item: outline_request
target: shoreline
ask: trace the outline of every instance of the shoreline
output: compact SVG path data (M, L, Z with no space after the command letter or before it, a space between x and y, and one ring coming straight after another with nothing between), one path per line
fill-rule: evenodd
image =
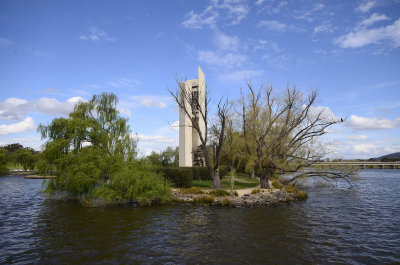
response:
M211 207L216 206L239 208L240 207L260 207L275 206L280 204L304 200L307 198L307 195L300 196L298 193L291 193L283 189L258 189L254 189L260 192L256 193L245 193L240 196L231 195L225 196L213 196L207 193L201 194L192 194L194 193L185 194L181 191L176 189L172 191L172 195L174 202L189 203L196 205L209 206Z
M38 175L31 171L16 171L14 172L8 172L1 175L2 176L22 176L26 179L52 179L57 177L55 176L48 175L44 176Z
M50 199L61 200L68 200L79 201L82 206L87 207L109 207L127 205L125 206L144 207L160 205L167 205L173 203L185 203L197 206L218 207L230 207L234 208L251 207L261 207L276 206L283 203L287 203L299 201L307 199L307 192L299 190L295 192L288 192L285 188L279 189L274 188L266 189L261 189L259 187L241 189L235 190L235 195L230 194L222 195L214 195L212 190L205 190L200 193L194 192L185 192L184 189L174 188L171 189L171 201L162 203L154 201L141 201L130 200L108 201L104 199L70 195L63 193L48 193L46 197ZM26 179L52 179L56 176L43 176L32 174L34 172L13 172L13 174L7 174L10 175L17 175L22 176Z

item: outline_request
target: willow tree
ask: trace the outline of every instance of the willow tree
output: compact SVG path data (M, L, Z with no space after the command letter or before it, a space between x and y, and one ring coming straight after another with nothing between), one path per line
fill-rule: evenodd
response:
M247 82L248 93L242 93L241 104L242 127L245 146L249 161L253 162L260 177L261 188L269 188L268 179L276 174L295 173L318 162L326 154L324 149L319 144L318 138L327 133L330 127L341 122L341 120L327 115L322 111L314 107L317 97L317 91L312 91L306 98L298 89L287 87L284 94L280 96L275 94L271 86L262 86L259 90L254 89L251 82ZM345 178L349 175L345 173L328 171L324 172L305 171L288 180L293 181L301 177L318 176L326 178Z
M117 109L118 98L113 93L104 93L94 96L90 101L78 103L68 117L55 119L48 125L41 124L37 129L46 140L45 149L42 154L42 159L39 164L42 169L55 169L57 173L56 179L49 181L47 187L48 191L60 190L76 195L89 195L109 199L117 199L161 201L168 198L170 190L168 185L161 176L147 168L141 166L133 160L137 153L137 139L133 137L126 118L121 117Z
M86 102L81 102L77 104L67 118L56 118L48 125L39 124L38 131L41 133L42 139L49 139L48 144L57 142L63 146L62 151L64 153L72 152L77 153L85 146L90 146L97 147L103 152L108 155L122 155L126 158L130 159L136 155L136 141L133 137L126 118L121 117L116 107L118 103L118 99L116 95L112 93L103 93L99 95L94 95L90 101Z

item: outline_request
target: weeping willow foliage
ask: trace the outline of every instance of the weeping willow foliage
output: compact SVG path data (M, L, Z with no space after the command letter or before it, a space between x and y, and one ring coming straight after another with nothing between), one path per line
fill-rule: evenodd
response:
M116 107L118 99L114 94L103 93L99 95L94 95L90 101L78 103L67 118L56 118L48 125L41 124L38 129L43 139L47 139L44 150L38 163L38 167L42 174L56 172L57 177L47 182L45 190L50 192L55 191L62 191L74 195L82 195L111 200L121 200L126 199L147 202L161 202L168 200L170 191L169 186L162 177L150 169L134 161L137 154L137 139L133 137L126 118L121 117Z

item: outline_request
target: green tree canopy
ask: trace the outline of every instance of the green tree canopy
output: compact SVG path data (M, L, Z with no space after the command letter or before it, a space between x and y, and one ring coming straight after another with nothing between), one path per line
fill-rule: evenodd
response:
M52 171L57 171L57 178L48 182L47 190L52 191L57 190L66 191L71 194L80 195L88 195L110 199L132 199L161 200L169 195L169 189L163 178L134 160L137 154L137 139L132 133L127 123L128 119L120 116L116 107L118 102L117 96L111 93L103 93L94 96L89 102L79 102L67 118L56 118L48 125L41 124L38 129L43 139L47 139L38 167L42 174Z
M12 161L16 164L18 164L22 166L25 171L28 170L32 170L35 168L36 156L32 150L33 149L25 148L21 148L23 149L19 149L12 154Z
M8 171L7 162L7 150L2 148L0 148L0 174L2 174Z

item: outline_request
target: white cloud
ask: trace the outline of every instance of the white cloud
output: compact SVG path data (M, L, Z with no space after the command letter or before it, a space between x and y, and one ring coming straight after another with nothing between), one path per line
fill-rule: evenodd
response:
M214 0L218 7L219 8L228 10L228 18L231 19L231 24L237 24L241 22L247 15L249 9L247 5L243 4L246 1L238 0L224 0L220 1L218 0ZM220 2L221 2L221 4L217 4Z
M32 110L51 115L66 115L70 113L73 109L76 103L80 102L81 101L85 101L83 98L79 97L74 97L69 99L65 102L61 102L56 99L52 98L41 98L37 100L33 101L28 104L29 109Z
M368 136L364 135L352 135L354 136L350 136L346 137L347 139L356 141L367 140L368 140Z
M0 47L8 47L12 45L13 43L13 42L5 38L0 38Z
M380 21L389 20L389 19L390 18L383 14L381 15L377 15L379 14L375 13L370 16L370 17L363 20L358 24L363 27L367 27L374 24L375 23Z
M283 51L283 48L282 48L276 43L272 41L268 40L258 40L254 45L253 51L254 49L254 51L258 50L262 50L267 49L272 50L278 53Z
M170 126L171 129L175 131L179 131L179 121L174 121L176 122L173 122Z
M334 31L334 27L332 26L330 22L326 22L322 24L315 27L313 32L314 34L328 32L332 32Z
M321 117L322 119L331 121L335 120L339 120L340 118L335 115L330 109L330 108L325 106L321 106L315 107L311 106L309 112L310 116L315 116L320 114L321 112ZM302 106L305 107L305 105Z
M74 97L67 99L67 102L72 104L74 105L80 102L85 102L86 100L81 97L77 96L78 97Z
M375 1L368 1L364 2L358 5L355 9L357 11L363 13L365 13L369 11L374 7L376 6L377 2Z
M89 28L89 34L85 35L81 35L80 38L82 40L86 40L94 42L99 42L97 41L103 40L111 42L115 42L117 40L114 38L112 38L107 35L107 33L94 26L93 26Z
M385 40L391 41L395 48L400 46L400 18L393 23L393 24L381 27L369 29L363 28L356 29L356 30L345 35L342 35L334 41L339 45L344 48L356 48L361 47L372 44L376 44L381 42Z
M149 155L152 151L159 152L166 149L168 146L175 147L179 145L179 141L178 137L170 137L162 135L149 135L139 134L138 136L139 140L138 144L139 152L143 155Z
M381 118L367 118L354 115L351 115L349 120L345 121L345 125L352 128L356 130L373 130L390 129L395 128L400 126L400 118L399 118L392 120L385 119Z
M314 16L313 16L315 12L322 10L325 6L323 5L325 4L319 3L315 5L310 9L309 8L305 10L299 10L295 11L295 13L294 18L302 20L307 20L305 21L311 22L315 20Z
M151 107L162 108L162 109L167 107L167 105L165 102L170 98L166 97L159 96L141 95L143 96L134 96L130 97L133 101L133 106L137 106L142 105L142 106Z
M195 29L199 29L203 27L205 25L211 25L215 24L218 16L218 13L214 10L212 6L208 6L202 13L198 14L194 13L194 11L191 11L185 15L185 19L182 23L183 26L187 28Z
M130 117L132 113L131 112L128 108L123 108L117 107L117 109L121 114L129 117L129 115Z
M376 151L380 148L376 145L371 143L359 143L355 144L352 147L354 153L367 154L377 153Z
M271 14L276 14L280 13L281 9L289 4L288 3L287 1L279 1L279 3L277 5L273 6L272 5L268 7L267 8L267 12Z
M230 21L229 25L230 24L238 24L247 16L249 8L242 0L211 0L210 6L209 4L204 11L200 13L196 13L192 10L185 15L185 19L182 23L183 27L194 29L199 29L205 26L212 26L216 24L218 19L222 17ZM224 12L221 16L220 12Z
M121 78L117 80L112 82L108 82L107 85L118 88L133 88L135 85L140 84L142 83L136 79L122 78Z
M61 102L54 98L48 98L44 97L37 100L28 101L24 99L16 98L9 98L2 102L0 102L0 120L20 120L24 117L26 113L35 111L51 115L66 115L70 113L73 109L75 104L80 101L85 101L85 99L78 97L74 97L69 99L65 102Z
M243 65L248 59L249 58L245 55L240 53L228 53L224 54L207 50L205 51L202 50L198 52L198 60L205 63L212 65L220 66L226 68L231 69L235 67L239 67Z
M255 3L255 5L259 6L263 4L265 1L266 0L257 0Z
M216 35L215 39L215 43L218 48L223 51L228 50L234 51L238 50L238 49L240 45L240 41L238 37L236 36L230 36L221 32L218 32Z
M236 71L233 71L219 75L219 78L223 80L242 80L251 79L257 76L259 76L263 74L265 72L262 70L240 70Z
M147 135L139 134L138 136L140 141L148 142L163 143L176 143L176 138L169 137L160 135Z
M27 117L22 121L12 124L1 124L0 127L0 134L3 135L17 133L25 132L33 130L37 129L36 128L34 122L34 121L31 117Z
M277 68L285 69L289 69L295 67L299 62L299 60L293 57L291 54L287 53L280 53L278 54L266 54L261 57L262 60L266 60L269 64Z
M357 158L362 159L366 159L376 157L395 152L398 152L400 149L399 139L394 139L390 142L384 141L365 141L364 139L360 139L364 142L360 142L359 140L354 141L332 140L326 142L326 147L330 154L329 156L332 158L337 157L335 158L355 159ZM364 136L360 138L365 138Z
M268 29L266 30L277 31L286 31L288 28L286 24L278 22L279 21L269 20L261 20L257 25L258 27Z

